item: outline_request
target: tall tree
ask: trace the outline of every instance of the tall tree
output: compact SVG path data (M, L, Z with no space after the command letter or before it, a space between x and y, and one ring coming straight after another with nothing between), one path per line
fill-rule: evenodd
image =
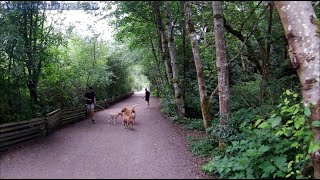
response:
M291 62L299 77L304 104L304 106L311 109L311 115L308 119L308 123L310 126L314 136L314 144L320 143L320 128L311 123L319 123L320 119L320 70L320 53L319 55L320 43L319 25L315 23L317 19L314 9L310 1L272 1L280 17L289 46L289 54ZM317 151L311 154L311 157L313 165L315 179L320 179L320 150L319 146Z
M185 101L184 101L182 92L180 86L179 75L176 63L176 57L174 33L174 24L173 20L172 15L169 4L169 1L165 1L166 12L167 22L167 28L168 44L171 62L172 71L173 79L173 83L178 111L180 115L181 116L185 116Z
M269 9L269 15L268 30L267 34L268 34L267 38L265 38L267 42L265 44L267 45L264 45L264 43L259 43L261 44L262 58L262 77L260 87L260 103L262 104L264 101L266 85L267 82L269 77L269 70L270 56L270 52L271 46L270 48L271 43L271 39L272 21L272 16L273 6L269 4L268 3Z
M160 97L160 83L161 85L164 81L162 75L162 73L160 67L160 63L159 63L155 47L154 46L154 45L151 34L150 33L149 31L148 35L149 33L150 44L152 51L154 62L159 75L159 77L153 77L155 81L154 82L156 83L157 93L157 97ZM155 79L160 79L158 80Z
M33 102L36 103L38 102L38 93L37 91L38 81L41 69L43 58L37 53L39 49L42 53L44 53L43 48L42 46L38 44L37 38L39 38L39 33L44 33L43 32L43 28L44 20L41 21L39 18L39 12L36 11L31 9L32 10L23 10L23 26L22 28L23 38L25 45L25 51L27 59L28 80L27 84L30 92L30 96ZM38 27L42 28L40 32L39 32ZM41 42L43 43L42 39Z
M163 24L160 8L159 2L155 1L152 2L152 7L155 17L155 22L157 26L159 34L160 34L162 54L162 59L166 69L166 71L168 82L171 88L172 80L172 68L169 62L168 63L169 59L168 54L169 56L168 47L168 42L167 38Z
M186 48L186 27L184 18L181 18L180 24L181 30L182 47L182 51L183 67L183 80L182 85L183 95L184 101L186 98L186 73L187 65ZM182 10L181 13L181 17L184 17L184 2L182 1L180 1L180 5Z
M215 36L216 52L216 63L218 74L218 78L219 100L220 123L220 124L225 126L225 123L229 116L230 112L230 96L228 65L226 58L226 51L224 34L225 32L223 16L223 12L222 5L220 1L213 1L212 3L214 19L214 32Z
M200 99L200 104L204 123L204 127L207 129L210 125L211 119L212 118L210 112L210 99L207 94L205 83L203 67L201 60L199 47L198 40L191 14L191 5L190 1L186 1L185 4L185 15L187 28L189 33L189 37L191 42L192 49L194 62L196 67L198 84Z
M30 93L30 97L33 104L38 104L39 100L39 94L38 90L39 80L44 66L45 66L49 63L48 61L50 53L49 48L60 43L58 36L53 37L53 25L45 26L46 16L46 8L41 11L36 9L27 9L21 11L21 16L22 18L18 20L21 24L21 25L17 27L22 36L23 46L23 59L25 62L25 67L27 71L26 75L27 79L27 83L26 83ZM46 2L36 1L32 1L33 7L39 6ZM33 116L36 116L35 109L33 109ZM34 107L32 104L32 108Z

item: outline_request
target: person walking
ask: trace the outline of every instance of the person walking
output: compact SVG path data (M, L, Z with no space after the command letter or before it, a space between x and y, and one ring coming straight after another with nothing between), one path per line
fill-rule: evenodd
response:
M146 87L145 90L145 97L144 95L147 107L148 109L149 107L149 101L150 93L147 89Z
M93 124L94 124L94 109L96 102L96 96L94 92L93 93L93 88L90 86L89 85L88 91L85 93L84 98L86 102L87 112L89 119L91 119Z

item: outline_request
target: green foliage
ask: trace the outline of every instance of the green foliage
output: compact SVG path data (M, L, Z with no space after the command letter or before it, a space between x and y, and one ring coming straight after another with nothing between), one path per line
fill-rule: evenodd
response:
M133 85L132 83L133 89L133 90L138 91L139 91L144 88L146 87L150 87L150 83L147 77L147 76L144 75L143 70L143 66L139 65L133 65L132 70L129 72L132 72L133 80ZM151 91L151 95L153 92L154 91Z
M195 118L179 117L178 112L174 112L169 108L174 108L175 107L175 103L173 103L172 102L171 107L168 106L167 102L167 100L160 99L162 100L159 102L164 102L160 104L163 104L161 111L169 115L169 116L172 121L172 122L182 124L184 129L188 130L192 130L205 131L204 124L203 120L201 119ZM169 113L170 112L172 113Z
M239 134L237 130L236 125L238 122L235 121L239 119L231 118L230 118L226 121L226 125L221 125L218 121L220 120L216 119L215 119L210 128L208 128L208 133L210 138L212 142L217 143L221 142L222 143L229 143L232 141L237 140L239 139L241 135Z
M282 142L280 138L276 137L267 130L254 129L256 130L246 132L245 137L241 140L236 141L232 141L232 144L226 147L225 152L223 156L216 156L208 163L203 166L203 170L210 172L218 173L221 178L241 179L248 178L256 179L261 178L270 178L283 177L285 174L287 165L286 163L286 155L282 156L283 155L277 151L285 150L285 146Z
M0 91L3 95L0 104L0 123L10 122L29 119L34 117L41 116L58 108L63 107L73 107L83 105L82 97L86 91L88 85L93 86L98 101L129 92L132 88L132 84L133 80L130 71L130 67L132 63L129 58L133 54L120 44L113 44L113 49L104 41L87 37L83 38L75 34L70 33L67 39L63 40L60 32L52 27L51 33L47 33L49 27L45 27L43 31L29 27L34 37L38 36L42 38L41 34L47 34L44 39L45 47L41 52L36 51L34 55L37 69L32 76L25 66L31 62L25 63L26 59L25 54L24 43L22 38L18 31L7 29L23 30L23 27L18 27L15 23L20 12L11 11L13 12L1 12L9 15L5 17L0 15L0 21L9 24L12 20L12 25L8 26L6 31L1 31L0 38L14 39L16 42L14 52L2 47L11 47L13 42L6 41L0 49L0 70L1 74L0 79L1 86ZM36 88L38 103L33 103L28 83L30 79L37 83ZM5 65L12 63L11 67ZM39 14L39 18L46 18L41 16ZM6 35L10 34L11 38Z
M204 157L209 157L214 149L214 146L208 138L201 139L197 139L190 136L188 136L187 139L189 145L191 149L192 154L197 156Z
M202 117L201 109L200 104L200 100L199 96L198 96L191 94L187 96L186 96L185 100L186 106L186 111L188 115L188 117L193 118L198 118Z
M312 172L310 172L311 163L309 154L319 148L319 144L313 144L313 138L311 132L306 124L306 115L310 115L308 108L304 108L297 93L286 90L281 97L281 102L275 110L266 119L259 115L249 117L240 124L241 140L230 140L224 152L216 153L211 161L203 166L204 171L218 174L222 178L260 178L281 178L285 177L296 178L310 178Z
M206 129L204 129L203 120L201 119L195 119L197 120L192 120L187 124L183 127L186 129L191 130L202 130L202 131Z
M205 130L204 126L203 121L202 119L188 118L182 118L182 123L184 123L184 128L188 130L198 130L203 131Z
M302 178L305 176L302 172L301 167L306 166L310 166L310 158L309 154L314 152L320 147L320 143L316 144L313 144L313 135L309 127L306 123L306 118L310 116L311 112L308 107L304 107L302 102L298 102L298 94L288 90L283 93L282 98L283 102L278 105L278 109L273 112L269 119L260 124L256 122L255 126L262 128L268 129L269 128L276 132L276 136L278 136L283 139L291 143L291 147L295 149L296 152L294 158L292 158L288 165L289 171L286 177L294 176L298 178Z
M230 89L231 99L231 110L233 111L242 108L258 107L260 105L259 102L259 88L260 80L262 79L258 75L255 81L243 82L241 82L235 85Z
M294 172L290 177L297 178L302 177L303 169L308 169L307 161L302 160L308 148L302 147L291 147L292 142L311 137L298 134L294 136L296 132L304 133L308 129L304 125L305 119L310 113L307 109L302 111L300 106L289 107L286 103L298 104L301 96L297 94L296 100L284 99L279 98L284 89L292 89L297 93L299 89L298 77L287 56L283 39L283 28L275 11L271 12L272 18L269 25L269 15L266 2L223 2L223 9L226 22L229 26L225 37L227 50L227 59L233 59L239 52L243 41L249 36L245 43L240 56L230 63L228 68L231 93L231 115L227 122L227 126L220 126L218 122L219 117L214 117L207 141L216 149L217 141L227 144L226 151L213 150L212 153L218 161L206 166L209 172L221 173L222 177L231 178L271 178L284 177ZM188 34L182 29L185 25L183 13L183 5L178 2L169 2L176 22L173 32L176 44L177 60L177 67L183 71L179 75L186 102L186 111L189 118L182 118L177 115L175 101L173 94L172 87L158 87L165 86L165 80L160 78L161 74L165 78L166 72L161 57L161 40L154 22L154 13L150 2L117 2L118 7L114 13L116 18L114 24L118 28L117 39L127 43L130 48L143 49L144 53L140 54L138 59L144 67L144 72L150 81L150 86L159 88L161 96L161 104L163 112L169 115L173 121L181 123L189 130L199 129L202 121L192 120L202 118L196 73ZM200 54L204 72L206 89L208 94L215 88L217 81L215 62L215 49L214 36L211 32L213 28L211 2L192 2L192 17L195 23L195 29L199 37ZM269 58L268 80L266 86L264 100L260 102L261 67L268 41L272 49ZM211 114L217 114L219 109L218 97L213 97ZM202 144L206 150L207 144L195 139L194 149L201 149ZM161 19L165 19L164 6L160 1ZM294 138L283 135L275 136L276 132L290 133ZM156 58L151 53L150 40L153 42ZM271 34L266 33L269 26L273 27ZM307 143L309 150L316 146ZM294 158L295 162L296 154L299 162L290 163ZM319 126L319 122L313 122L313 126ZM281 103L285 106L277 107ZM300 144L305 144L306 140Z
M117 96L124 93L130 91L132 88L132 77L130 73L129 72L129 68L131 63L132 62L128 61L127 56L131 53L126 48L122 48L120 47L115 50L107 57L107 61L108 71L113 73L111 74L113 74L111 78L109 79L111 80L109 86L105 87L104 89L107 94L105 95L109 97L116 96ZM124 52L126 51L130 53L128 53Z
M166 96L161 97L160 101L161 111L166 114L167 114L171 117L176 116L178 114L176 106L176 102L174 96L169 94Z
M63 43L62 37L60 33L58 33L54 27L46 24L46 15L37 10L15 11L0 10L0 39L2 43L0 49L0 81L1 85L0 92L2 94L3 98L0 103L1 114L0 119L0 123L24 120L41 115L46 111L42 106L41 100L45 99L39 88L43 77L49 77L44 75L47 71L43 69L52 67L51 65L56 62L55 55L55 51L56 47Z

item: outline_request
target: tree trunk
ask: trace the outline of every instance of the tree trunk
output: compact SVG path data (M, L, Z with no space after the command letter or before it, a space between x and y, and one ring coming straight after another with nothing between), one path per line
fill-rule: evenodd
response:
M37 87L37 83L36 71L36 67L35 63L36 59L35 58L32 43L31 45L32 39L32 34L33 30L35 31L32 26L33 22L33 16L32 9L29 13L27 10L23 11L23 35L25 46L25 51L27 59L28 79L27 85L29 89L31 101L36 104L37 104L38 100ZM28 26L28 16L30 21L30 25ZM28 29L29 27L29 36L28 33Z
M210 111L210 104L209 99L206 92L204 76L203 67L200 56L199 46L197 36L191 16L191 8L190 1L186 1L185 4L185 14L187 26L188 32L189 30L189 35L191 43L193 55L197 73L198 87L199 88L200 100L201 109L204 123L204 127L207 129L210 125L211 118Z
M160 7L157 1L153 1L152 3L152 7L155 15L156 20L156 24L158 28L159 34L160 32L160 36L162 47L162 59L164 63L166 69L167 79L168 77L169 86L172 87L171 85L172 81L172 70L171 66L168 61L168 48L167 43L168 45L167 38L165 32L164 26L163 25L160 11Z
M213 1L212 3L214 18L214 29L216 48L216 62L218 74L218 78L219 100L220 122L221 125L225 125L230 113L230 100L229 83L228 64L226 60L226 50L224 38L224 31L225 33L223 14L222 5L221 1Z
M45 9L40 16L40 12L36 10L23 10L22 17L23 15L23 22L22 31L25 51L26 57L26 61L28 73L28 80L27 85L29 89L32 103L37 104L38 102L38 89L37 91L39 78L41 72L42 64L43 59L44 59L43 55L45 54L45 48L47 48L42 45L46 37L44 35L45 11ZM39 2L35 2L33 4L35 5Z
M173 21L171 12L170 8L169 3L168 1L163 2L165 3L167 19L167 28L168 40L168 44L171 62L174 89L175 95L178 111L180 116L185 117L185 103L182 94L180 86L178 68L177 70L176 59L175 44L174 35L173 31L174 31Z
M182 50L183 68L183 83L182 87L183 99L186 100L186 74L187 65L186 50L186 24L184 18L181 18L180 27L181 25L182 33ZM182 1L180 1L181 9L182 9L181 13L181 17L184 17L184 2ZM187 110L185 113L186 116L188 116ZM185 109L187 106L187 104L185 104Z
M160 51L161 56L162 54L162 42L161 35L159 31L159 29L157 29L158 39L158 47ZM169 84L169 80L167 75L164 76L166 82L163 81L163 83L165 83ZM161 59L163 63L166 62L162 59L163 57L162 55ZM161 61L158 61L159 63L158 62L159 66ZM166 71L165 74L167 74Z
M154 47L154 46L150 32L149 33L150 45L151 47L154 58L153 57L155 64L156 68L159 75L158 77L153 77L154 81L155 85L156 83L157 97L160 97L160 83L161 85L164 81L162 77L162 73L161 72L159 63L155 48Z
M159 77L161 81L162 84L164 82L160 68L160 66L158 62L158 59L155 48L154 47L153 40L152 42L152 37L149 31L150 44L154 58L154 62L155 62L159 75Z
M319 34L317 34L318 27L313 23L316 17L315 12L310 1L273 1L275 7L280 17L288 41L289 49L289 55L292 65L296 70L299 77L303 98L304 106L310 107L312 114L308 119L308 123L310 126L314 136L314 143L318 143L320 140L320 128L317 128L311 125L312 122L320 120L320 79L320 56L319 52L320 46L320 41ZM320 148L316 152L311 154L314 172L314 179L320 179Z
M264 102L264 99L265 95L266 85L268 81L269 77L269 66L270 52L270 48L271 42L270 44L272 21L272 11L273 9L271 5L269 3L269 16L268 31L268 35L265 41L266 41L266 43L262 42L258 44L260 44L262 65L262 77L260 85L260 104L261 106Z
M243 52L240 52L240 57L242 69L243 75L244 76L244 80L247 81L249 80L249 75L248 64L243 54ZM241 41L241 46L242 46L244 45Z

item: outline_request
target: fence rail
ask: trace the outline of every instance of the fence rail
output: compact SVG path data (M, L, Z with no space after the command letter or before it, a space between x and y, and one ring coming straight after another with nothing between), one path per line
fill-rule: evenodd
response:
M27 141L33 140L37 138L45 136L53 131L57 128L62 126L80 121L86 118L86 109L85 105L80 107L72 108L60 108L51 112L46 114L45 116L23 121L0 124L0 152L4 151L17 144ZM99 106L96 106L95 107L95 111L99 111L109 107L109 106L114 104L133 95L134 91L126 94L119 96L96 102ZM103 108L99 107L100 106L104 107Z

